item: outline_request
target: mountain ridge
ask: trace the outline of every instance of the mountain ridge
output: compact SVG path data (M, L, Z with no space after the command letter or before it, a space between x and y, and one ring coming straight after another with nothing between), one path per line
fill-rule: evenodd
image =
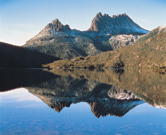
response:
M71 29L69 25L68 24L64 25L60 22L58 18L57 18L50 23L45 26L34 38L32 38L25 43L27 44L31 44L32 41L38 37L42 37L44 33L46 37L47 36L51 36L53 37L58 36L57 32L64 32L63 34L61 33L59 33L59 36L61 36L65 33L65 36L72 36L80 33L84 35L84 34L86 35L90 33L88 32L96 32L100 34L103 29L103 28L98 27L98 25L102 25L105 27L112 25L111 29L113 29L117 26L115 25L121 26L125 24L119 24L118 20L124 23L126 23L127 27L126 28L126 29L122 27L123 28L122 33L120 29L118 34L118 32L111 32L114 31L118 31L117 27L116 30L110 30L110 28L109 27L109 31L111 31L105 34L109 34L115 35L120 34L136 34L140 35L148 33L149 31L142 28L138 25L125 13L117 15L113 15L112 17L107 14L102 15L100 11L93 19L90 28L86 31L82 31L75 29ZM132 31L128 32L128 29L133 26L130 24L127 25L127 22L128 23L133 23L136 27L140 29L140 32L136 29ZM123 22L126 18L127 21ZM94 34L90 34L91 37ZM131 25L132 26L127 26L129 25ZM101 24L100 22L101 20ZM132 22L129 22L130 21Z
M75 29L71 29L69 25L64 25L57 19L53 20L52 22L48 24L34 37L27 41L25 45L22 47L24 47L44 53L49 55L63 59L71 59L75 57L82 56L93 56L108 51L120 48L124 46L131 45L136 41L134 40L138 38L141 36L138 36L148 32L140 27L135 23L125 14L120 15L111 17L110 16L106 14L102 15L103 14L99 13L95 16L99 17L104 17L105 24L103 25L104 27L102 32L101 30L97 32L92 29L102 29L95 26L94 26L95 28L91 27L86 31L80 31ZM116 37L117 34L126 34L127 37L125 42L121 43L117 42L116 40L112 47L112 42L109 42L109 39L114 36ZM94 18L91 25L93 26L95 24L93 23L96 17L94 17ZM101 18L101 24L103 24L103 20ZM118 23L119 20L122 23ZM134 34L131 37L130 34ZM138 30L139 28L140 32ZM131 29L130 27L131 24Z
M92 21L91 26L88 30L89 31L93 31L97 32L101 34L111 34L115 35L120 34L136 34L141 35L147 33L148 31L142 28L137 24L125 13L117 15L113 15L112 17L107 14L102 15L102 14L100 11L94 18Z

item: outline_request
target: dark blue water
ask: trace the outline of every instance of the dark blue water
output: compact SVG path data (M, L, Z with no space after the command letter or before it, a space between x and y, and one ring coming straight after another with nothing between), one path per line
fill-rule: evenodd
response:
M17 134L42 134L46 135L59 134L74 134L78 135L87 134L94 134L99 135L103 134L127 135L166 135L166 109L156 108L144 102L132 109L128 112L122 117L117 117L108 115L104 117L97 118L92 112L90 107L88 103L84 102L73 104L69 107L64 107L60 113L56 112L45 103L39 98L30 93L26 89L22 88L20 89L16 89L12 91L8 91L6 92L0 93L0 131L2 135Z

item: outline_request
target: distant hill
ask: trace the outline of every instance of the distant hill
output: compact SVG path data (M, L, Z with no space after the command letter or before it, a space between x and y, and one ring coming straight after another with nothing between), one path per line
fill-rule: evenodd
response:
M129 16L125 14L121 14L116 16L112 16L112 17L106 14L102 15L101 13L98 13L94 18L92 22L91 27L86 31L80 31L75 29L71 29L68 25L64 25L57 19L54 20L50 23L34 37L27 41L25 45L22 47L24 47L44 53L53 56L63 59L71 59L75 57L82 56L93 56L108 51L121 48L121 47L131 45L141 36L138 35L142 35L147 33L150 32L142 28L133 21ZM122 37L122 41L119 42L119 36Z
M41 53L36 51L21 47L16 46L9 44L1 42L0 43L0 68L35 68L40 67L43 65L41 64L46 64L54 61L55 60L59 60L59 58L58 58Z
M139 68L146 67L152 67L157 66L162 67L166 67L166 32L164 32L164 31L165 27L158 27L159 28L163 28L159 30L163 32L158 33L153 36L150 37L145 40L142 40L149 35L150 35L156 31L156 29L152 30L149 34L145 35L145 37L140 38L141 41L138 43L132 46L128 46L115 50L103 53L102 54L90 57L78 57L71 60L61 60L47 65L45 65L50 67L51 68L100 68L120 68L139 67Z

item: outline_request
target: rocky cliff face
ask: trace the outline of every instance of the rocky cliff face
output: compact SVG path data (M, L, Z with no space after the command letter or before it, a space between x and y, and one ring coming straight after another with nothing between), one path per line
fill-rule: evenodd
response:
M95 18L93 20L90 28L89 31L93 31L98 33L101 34L110 34L114 35L121 34L134 34L139 35L148 33L148 31L142 28L133 21L128 15L124 13L125 14L113 15L112 17L107 14L102 15L100 12L95 16Z
M111 17L108 15L103 15L99 12L94 19L93 18L92 24L89 30L85 31L81 31L73 29L70 28L69 25L64 25L57 19L56 19L50 23L40 32L36 36L32 38L28 41L26 43L25 47L50 55L55 56L62 59L70 59L79 56L92 56L107 51L114 49L117 49L123 46L130 45L132 45L139 36L129 35L122 35L125 39L124 43L118 41L116 42L111 42L110 36L113 40L119 40L119 37L112 37L111 36L116 34L144 34L148 32L140 27L136 24L125 14L120 15Z
M129 35L121 34L123 35L112 36L108 41L110 45L113 50L118 49L119 49L126 46L133 45L136 41L138 39L142 36L140 35Z

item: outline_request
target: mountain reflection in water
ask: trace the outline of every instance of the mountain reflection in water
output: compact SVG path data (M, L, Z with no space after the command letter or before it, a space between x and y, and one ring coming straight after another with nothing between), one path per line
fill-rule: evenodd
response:
M65 107L70 107L70 105L74 103L85 102L89 104L94 115L98 118L101 116L112 115L121 117L133 108L138 105L144 103L144 101L154 106L159 107L166 108L166 76L156 74L151 72L145 71L125 71L115 72L114 70L98 71L92 71L84 70L86 71L77 70L71 71L55 70L51 72L40 70L19 70L15 69L11 70L3 69L5 70L0 70L1 74L0 83L0 91L6 91L21 87L25 87L29 92L38 97L50 107L59 112Z

